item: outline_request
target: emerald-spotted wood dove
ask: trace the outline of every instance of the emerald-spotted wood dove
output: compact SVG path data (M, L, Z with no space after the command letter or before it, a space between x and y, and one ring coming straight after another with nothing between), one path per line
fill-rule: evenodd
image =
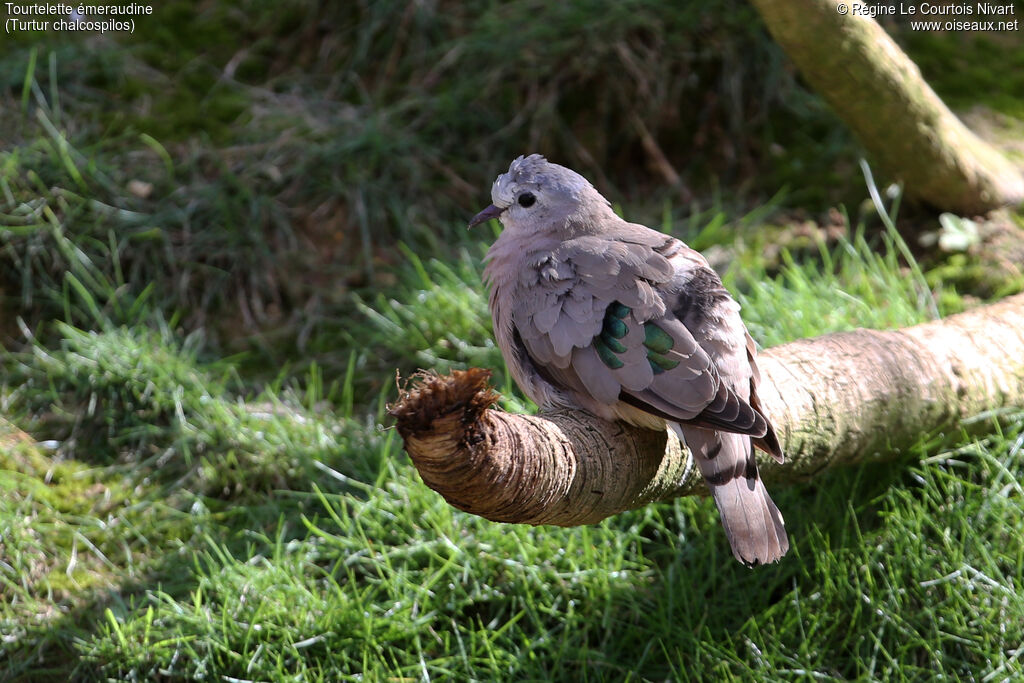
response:
M472 219L470 227L497 217L505 228L488 252L485 271L496 338L513 377L525 393L541 406L580 408L602 418L660 430L668 426L687 444L712 494L735 557L745 564L776 562L790 546L782 516L761 482L751 446L757 446L782 463L784 457L773 427L760 409L755 346L739 315L739 308L702 255L671 236L618 218L607 200L583 177L538 155L517 158L491 187L492 205Z

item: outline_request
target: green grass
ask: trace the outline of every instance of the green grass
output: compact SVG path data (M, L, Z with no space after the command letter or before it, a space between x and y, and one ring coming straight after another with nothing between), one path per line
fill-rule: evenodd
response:
M145 232L190 266L198 261L208 267L179 277L196 290L207 279L234 274L259 304L286 306L294 300L268 301L268 290L293 284L272 261L255 257L265 278L246 278L225 255L264 248L338 281L370 276L383 266L395 238L421 249L435 248L456 233L455 218L474 214L491 178L517 155L539 150L596 178L603 189L661 205L666 195L664 178L653 172L640 140L644 129L654 135L692 195L705 201L726 183L728 201L755 206L786 184L793 199L824 206L858 187L834 163L854 146L829 110L800 86L748 4L732 0L670 6L651 0L544 2L330 3L313 8L299 1L214 3L173 0L129 36L111 35L90 42L51 36L18 37L0 55L0 84L13 94L0 116L5 141L32 148L34 133L19 114L39 106L73 147L103 145L102 162L128 170L154 186L151 197L129 199L133 211L147 215ZM210 221L225 227L216 237L193 229ZM157 141L175 162L169 169L148 141ZM54 184L37 162L25 159L47 187ZM611 178L602 168L623 169ZM93 187L88 196L107 202ZM803 182L824 175L829 182ZM226 276L228 290L239 283Z
M622 514L595 526L571 529L510 527L459 513L420 483L394 432L378 427L394 386L378 375L385 368L477 364L501 368L491 340L478 263L483 246L469 243L459 252L424 260L407 251L388 292L362 299L348 330L349 374L328 386L315 366L258 389L238 373L240 358L210 358L199 335L183 338L140 303L135 324L114 324L102 313L109 290L68 289L59 308L101 315L88 330L61 323L7 359L6 410L47 447L22 443L7 456L3 475L4 586L2 672L14 679L138 680L225 677L248 680L512 679L519 680L663 680L667 678L813 678L930 679L937 670L957 677L1012 677L1018 673L1024 602L1018 595L1024 547L1019 537L1024 415L1009 416L984 439L923 437L910 462L836 471L776 493L795 540L792 554L781 564L749 571L732 560L712 506L707 500L683 499ZM728 274L754 334L769 344L856 326L899 326L930 318L918 279L909 276L893 237L870 247L860 230L804 263L783 254L784 267L772 275L743 255Z
M818 208L862 185L848 139L820 103L801 90L745 6L724 0L665 13L664 2L588 3L340 3L309 12L303 3L165 3L136 36L58 42L16 36L0 60L0 304L0 678L7 680L808 680L1015 679L1022 674L1024 413L1009 413L959 434L927 435L901 461L822 473L811 483L772 490L789 526L794 549L781 564L750 570L734 562L711 502L687 498L630 511L593 526L569 529L495 524L457 511L422 484L385 415L396 396L395 370L490 367L508 409L533 409L507 376L491 333L480 262L493 233L465 231L465 219L484 204L489 180L526 145L586 171L622 203L622 212L731 258L725 277L755 338L766 346L837 330L910 325L969 305L959 292L971 255L923 271L869 201L827 241L780 224L794 207ZM692 204L658 191L636 136L634 114L653 132L697 198Z

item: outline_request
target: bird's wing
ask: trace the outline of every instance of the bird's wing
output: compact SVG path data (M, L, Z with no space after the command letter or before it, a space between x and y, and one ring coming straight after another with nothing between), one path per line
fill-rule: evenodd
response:
M609 406L622 401L651 414L675 421L763 438L768 430L767 420L733 389L733 382L725 380L698 339L716 319L719 295L731 300L714 271L691 260L685 263L707 270L689 278L693 286L680 285L678 259L670 259L686 246L666 235L624 224L629 229L608 237L589 236L570 239L521 272L512 314L512 321L528 357L542 377L561 389ZM713 285L714 292L706 293L693 288Z
M751 372L749 399L750 405L761 415L765 415L758 393L761 377L756 358L756 345L749 332L745 332L746 348L746 356ZM779 463L783 463L785 459L780 442L772 424L766 417L767 429L765 436L759 439L754 439L753 444L770 455Z

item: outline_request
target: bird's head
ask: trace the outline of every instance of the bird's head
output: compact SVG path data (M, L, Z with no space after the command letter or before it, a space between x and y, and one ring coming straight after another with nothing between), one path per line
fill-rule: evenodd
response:
M507 172L499 175L492 186L491 195L493 203L474 217L469 224L469 228L493 218L498 218L506 230L528 233L551 233L564 238L597 231L604 220L614 215L608 202L584 177L568 168L548 162L540 155L519 156L512 162Z

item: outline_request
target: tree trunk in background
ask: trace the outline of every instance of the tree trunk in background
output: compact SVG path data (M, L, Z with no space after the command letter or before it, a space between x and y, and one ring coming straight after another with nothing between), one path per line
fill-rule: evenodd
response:
M769 30L812 87L820 93L888 173L903 181L907 194L942 210L969 216L1024 201L1024 176L1006 157L972 133L956 118L921 77L917 67L899 48L872 17L854 15L854 8L864 4L850 0L752 0ZM848 9L845 15L836 10L841 4Z
M959 428L961 421L985 411L1024 405L1024 294L939 321L896 331L858 330L784 344L760 355L762 405L776 427L788 460L783 466L762 459L762 473L769 482L803 480L833 465L892 458L927 432ZM510 414L491 408L498 396L487 387L488 371L475 369L444 376L422 373L391 409L406 449L425 482L456 507L494 521L568 526L593 523L611 515L656 501L705 490L687 452L672 435L601 420L581 411L560 411L534 416Z

